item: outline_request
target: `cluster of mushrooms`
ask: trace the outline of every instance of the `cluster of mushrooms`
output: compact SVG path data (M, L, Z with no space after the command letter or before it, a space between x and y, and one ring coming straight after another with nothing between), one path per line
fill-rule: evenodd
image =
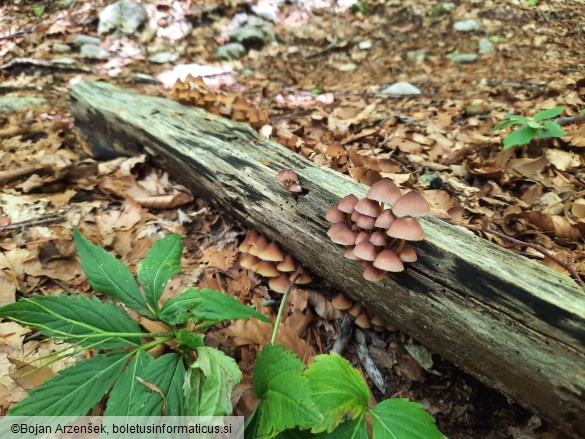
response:
M359 327L365 329L373 328L375 330L380 332L386 329L392 332L398 329L386 321L379 315L364 306L358 302L355 302L342 293L340 293L332 299L332 304L334 308L347 312L355 318L355 324Z
M415 249L405 244L409 241L419 241L424 239L425 235L421 226L415 217L431 214L428 202L417 191L410 191L403 194L393 181L387 178L383 178L370 187L365 197L361 200L352 194L346 196L336 205L327 210L326 219L333 224L328 230L327 234L334 243L346 246L344 257L363 262L364 268L363 276L366 280L376 282L385 278L388 272L400 272L404 270L404 263L417 261L417 255Z
M270 241L265 237L253 230L249 230L246 235L245 238L238 248L244 254L240 261L241 267L248 269L264 277L270 278L268 284L270 289L283 295L292 281L299 273L300 275L296 281L296 285L308 284L313 280L300 263L296 261L291 255L287 254L275 243Z

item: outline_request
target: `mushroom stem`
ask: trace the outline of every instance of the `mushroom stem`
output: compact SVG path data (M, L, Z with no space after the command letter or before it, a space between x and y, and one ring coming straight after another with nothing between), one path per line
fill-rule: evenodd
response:
M276 340L277 335L279 326L282 319L282 315L287 302L288 296L290 292L294 286L296 282L300 277L302 273L297 273L291 282L284 294L282 298L281 302L275 322L272 337L270 343L272 345L274 345Z
M397 238L393 238L388 244L387 248L389 248L389 249L393 247L398 241L398 239Z
M402 239L401 239L399 244L396 250L396 254L399 255L400 255L400 253L403 249L405 245L406 241Z

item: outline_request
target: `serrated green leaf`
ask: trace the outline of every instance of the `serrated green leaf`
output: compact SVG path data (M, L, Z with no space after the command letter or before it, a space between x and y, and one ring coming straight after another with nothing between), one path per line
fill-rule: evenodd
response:
M523 128L516 130L504 137L504 150L518 145L522 145L530 143L535 136L537 131L536 129L528 127L523 127Z
M113 255L107 252L101 247L86 239L76 227L73 231L75 243L81 262L82 269L85 273L92 288L97 291L116 298L141 314L147 317L154 317L154 315L148 308L144 297L131 273L124 264Z
M191 332L188 328L184 328L176 332L176 337L179 342L184 346L191 350L195 350L200 347L204 346L204 334L199 334Z
M312 432L317 433L324 431L331 432L340 424L345 421L355 419L363 414L367 407L371 395L367 384L357 369L353 368L349 362L338 354L333 353L328 355L319 355L314 358L315 362L310 365L305 372L312 392L312 398L316 406L325 419L321 424L313 427Z
M333 431L329 433L324 433L314 434L310 437L314 439L369 439L367 428L364 419L365 412L364 414L354 420L345 422L340 425ZM302 432L298 432L299 439L303 439ZM387 439L394 439L391 435ZM294 439L285 437L281 439ZM289 431L282 433L286 435Z
M411 401L405 398L392 398L382 401L373 408L368 410L372 417L373 423L373 439L384 439L388 438L401 439L447 439L438 429L432 416L422 409L422 405Z
M271 438L280 432L297 426L310 427L322 422L322 417L311 398L311 390L307 378L302 375L303 364L291 351L285 351L283 345L266 345L258 355L255 365L253 387L256 394L262 400L257 409L259 418L257 431L260 436Z
M104 416L129 416L136 399L136 389L143 385L136 380L136 376L140 376L145 368L155 359L146 352L141 351L137 351L134 357L116 383L109 396Z
M130 410L129 416L184 416L184 403L183 388L185 380L185 368L181 354L172 353L164 355L149 363L138 377L143 381L155 386L165 395L165 399L156 391L150 389L140 381L136 389L134 403ZM163 414L163 404L166 408Z
M231 402L231 395L234 388L242 380L242 374L235 360L217 349L209 347L201 347L197 349L198 359L191 365L189 378L186 382L185 390L186 416L228 416L232 414L233 408Z
M203 321L216 321L240 319L246 320L253 317L266 322L271 322L271 320L265 316L251 308L242 304L236 299L224 293L218 291L207 289L198 290L192 287L188 287L176 297L168 300L164 304L159 317L163 321L168 324L173 325L185 323L188 321L198 322Z
M78 343L83 347L91 346L96 349L108 349L140 345L141 337L113 336L114 333L141 333L140 327L122 309L110 302L103 302L95 297L75 296L63 294L56 296L34 296L0 308L0 317L9 318L22 324L34 327L47 336L59 338L71 343Z
M155 242L149 250L146 257L138 263L137 270L137 276L140 283L142 285L147 302L153 310L159 310L158 302L169 279L181 271L181 257L183 250L183 246L182 239L185 235L171 234Z
M542 110L536 113L533 119L536 121L540 121L545 119L549 119L557 117L565 111L565 107L561 106L557 106L549 109L543 110Z
M561 127L558 123L551 121L543 121L544 129L537 131L537 137L542 138L554 138L561 137L567 134L567 132L561 128Z
M74 365L63 370L37 388L30 390L28 396L10 409L7 415L22 416L85 416L93 406L100 401L120 375L131 353L125 352L113 352L106 355L99 355L78 362Z
M497 131L495 130L500 130L513 125L526 125L528 121L508 120L510 121L503 122L493 127L492 130Z
M253 439L259 437L258 429L259 425L259 419L258 410L256 410L248 416L245 420L244 427L245 427L244 434L244 438Z

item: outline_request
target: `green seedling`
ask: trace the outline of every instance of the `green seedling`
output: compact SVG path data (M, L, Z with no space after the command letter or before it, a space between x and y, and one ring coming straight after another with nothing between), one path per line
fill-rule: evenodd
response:
M40 386L30 391L28 396L7 411L9 416L83 416L107 394L105 416L223 416L232 414L231 393L243 376L235 361L217 349L204 345L204 335L198 331L226 320L256 318L270 323L268 318L225 294L214 290L188 288L175 297L159 303L166 284L181 269L182 235L170 235L156 242L138 265L137 281L119 259L84 237L75 228L74 238L83 269L93 289L122 303L144 317L165 323L171 331L160 333L145 333L115 301L103 301L95 297L64 295L56 296L34 296L0 308L0 316L33 327L46 336L73 344L75 348L71 355L90 349L97 351L96 355L63 370ZM370 391L363 377L348 361L336 354L316 356L308 368L294 354L275 342L288 295L295 282L295 277L282 299L271 340L258 355L254 370L253 390L261 400L256 410L246 421L245 437L262 439L312 437L319 436L369 438L365 415L372 417L372 439L447 439L436 427L432 417L418 404L405 399L389 399L369 408ZM176 340L173 350L155 359L149 352L154 346Z
M138 284L126 266L113 255L88 240L76 228L74 238L83 269L93 289L115 299L147 318L165 323L172 330L162 333L145 333L127 313L113 301L103 301L98 298L63 294L56 296L34 296L0 308L0 316L33 327L46 336L72 344L76 348L69 356L88 349L97 350L98 355L77 362L30 392L26 398L9 409L8 416L84 416L109 392L104 416L223 416L232 414L231 391L242 380L242 374L233 358L216 349L203 345L204 334L197 331L226 320L255 318L269 322L268 318L225 294L214 290L189 288L159 306L159 300L168 281L181 270L182 235L170 235L154 243L147 255L138 265ZM177 339L174 350L155 359L149 352L152 347ZM187 323L194 327L194 331L186 329Z
M307 368L297 356L282 345L274 345L284 306L295 279L291 284L283 297L270 344L265 346L258 355L254 370L253 388L260 401L258 407L246 421L245 438L282 439L351 437L365 439L370 437L366 422L366 414L373 420L372 439L447 439L437 428L431 415L424 411L421 405L404 398L392 398L381 402L374 407L368 407L371 395L368 385L360 373L345 359L338 354L318 355Z
M508 120L495 126L492 130L500 130L515 125L520 125L520 128L513 131L504 137L504 150L517 146L528 144L535 138L553 138L565 136L566 133L559 124L552 120L561 114L566 109L560 105L556 107L539 111L532 118L509 114L503 118Z

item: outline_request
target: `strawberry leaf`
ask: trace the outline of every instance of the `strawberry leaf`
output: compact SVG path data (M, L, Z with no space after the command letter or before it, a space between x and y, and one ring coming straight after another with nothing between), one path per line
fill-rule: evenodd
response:
M234 388L242 379L242 374L233 358L227 356L222 352L212 347L201 347L197 349L198 358L191 366L185 386L186 416L226 416L231 415L233 408L231 402L231 395Z
M383 401L373 408L368 410L372 417L373 423L373 439L383 439L387 438L402 439L447 439L437 428L433 417L424 410L420 404L412 402L405 398L392 398Z
M370 394L369 388L360 373L354 368L340 355L334 353L329 355L319 355L314 358L315 362L311 364L305 372L305 375L308 379L316 406L324 416L324 420L322 424L313 428L312 432L317 433L323 431L331 432L341 423L345 421L355 419L362 415L367 408Z
M323 421L322 417L311 398L311 390L307 378L302 375L303 364L291 351L285 351L283 345L266 345L258 355L255 366L253 387L256 394L262 400L257 409L258 422L256 434L270 439L280 432L298 426L310 427Z

